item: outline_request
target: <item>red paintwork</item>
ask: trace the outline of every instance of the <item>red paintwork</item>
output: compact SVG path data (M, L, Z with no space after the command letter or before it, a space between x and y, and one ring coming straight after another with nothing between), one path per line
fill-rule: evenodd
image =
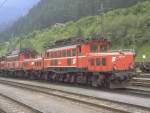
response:
M76 45L67 46L63 47L54 48L47 50L43 56L44 57L32 58L28 53L28 57L26 58L25 56L27 55L24 53L22 53L15 57L5 58L5 60L1 60L0 64L0 68L2 69L6 69L25 70L35 70L50 69L51 67L60 68L73 68L71 67L77 68L84 69L90 72L110 72L115 70L116 71L125 71L131 69L134 64L134 52L130 51L117 51L111 52L109 48L110 46L110 42L105 40L99 41L93 40L95 41L90 41L82 44ZM98 51L96 52L92 52L90 51L91 45L97 45L98 47ZM100 46L105 46L107 49L107 51L103 52L100 48ZM70 51L71 53L67 55L63 56L63 51ZM100 59L100 65L96 65L96 59ZM76 50L76 55L73 55L73 49ZM102 65L102 59L105 59L104 64L106 65ZM91 64L91 60L95 61L94 62L94 65Z

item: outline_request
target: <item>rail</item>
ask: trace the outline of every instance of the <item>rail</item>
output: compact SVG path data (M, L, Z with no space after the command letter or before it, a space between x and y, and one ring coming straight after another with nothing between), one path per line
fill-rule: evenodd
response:
M32 107L25 104L14 99L5 95L0 93L0 96L9 100L17 104L18 105L22 106L23 108L27 110L32 111L32 113L43 113L39 111ZM0 109L0 113L8 113L5 111Z
M149 108L141 106L130 104L120 102L112 101L114 100L109 100L101 98L94 97L92 96L84 95L76 93L70 92L65 91L51 88L49 88L38 86L33 85L29 84L22 83L6 80L0 80L0 83L6 84L12 86L26 89L28 90L40 92L50 95L69 100L74 102L78 102L79 103L88 105L99 109L100 108L113 111L116 112L123 113L121 112L129 113L134 112L131 110L136 109L138 111L144 112L143 111L143 110L149 112L150 110ZM130 107L129 111L125 108L127 108Z
M0 107L0 113L8 113L6 112L2 109Z

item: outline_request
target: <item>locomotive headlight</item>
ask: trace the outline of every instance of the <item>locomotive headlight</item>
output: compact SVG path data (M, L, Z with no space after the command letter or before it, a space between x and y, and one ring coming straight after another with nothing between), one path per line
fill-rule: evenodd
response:
M143 57L141 58L146 59L146 55L145 54L141 56Z
M112 62L115 62L116 61L116 57L112 57Z
M129 66L130 69L134 69L134 66L132 62Z
M34 65L35 63L36 62L32 62L31 65Z
M73 59L73 64L76 64L76 59Z

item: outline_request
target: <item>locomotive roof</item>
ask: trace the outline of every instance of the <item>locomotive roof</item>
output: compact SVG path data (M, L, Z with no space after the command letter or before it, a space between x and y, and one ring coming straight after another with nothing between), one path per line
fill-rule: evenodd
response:
M14 58L19 56L19 50L15 50L10 52L6 55L6 58Z
M15 55L10 55L6 57L8 58L14 58L20 56L17 54Z
M56 51L60 50L69 49L76 48L77 45L71 45L69 46L59 47L48 49L47 52Z
M55 42L54 45L50 45L48 49L50 49L62 47L67 47L65 46L69 47L74 45L78 45L91 42L102 42L102 43L106 42L110 43L111 42L107 39L101 38L91 38L91 39L80 37L82 38L72 38L60 40Z

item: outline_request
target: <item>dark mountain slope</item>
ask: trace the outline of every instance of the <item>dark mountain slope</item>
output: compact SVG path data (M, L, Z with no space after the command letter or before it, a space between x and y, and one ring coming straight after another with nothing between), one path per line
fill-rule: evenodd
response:
M34 6L32 5L38 4L36 3L40 0L28 0L30 1L26 0L7 0L0 9L0 31L5 29L6 28L10 27L14 22L15 21L20 17L27 14L29 10L30 9ZM2 4L4 1L5 0L0 0L0 4Z
M114 8L127 7L136 3L139 0L41 0L35 7L31 9L28 15L19 19L12 27L8 29L4 32L0 34L0 38L2 38L6 40L10 38L12 35L13 33L13 36L20 36L24 34L28 33L34 30L39 30L43 28L46 28L57 23L63 23L72 20L77 20L82 17L92 15L92 16L98 14L99 12L101 2L104 1L103 4L104 2L105 11Z

